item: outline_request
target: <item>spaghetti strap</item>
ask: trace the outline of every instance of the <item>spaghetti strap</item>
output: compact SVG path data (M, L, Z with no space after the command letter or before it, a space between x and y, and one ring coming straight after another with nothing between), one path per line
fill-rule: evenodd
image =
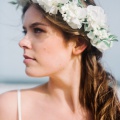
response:
M18 120L22 120L21 115L21 91L19 89L17 93L18 93Z

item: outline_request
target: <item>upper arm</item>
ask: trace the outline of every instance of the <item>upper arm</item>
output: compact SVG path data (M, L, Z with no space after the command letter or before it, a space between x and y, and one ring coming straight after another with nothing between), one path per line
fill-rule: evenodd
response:
M7 92L3 94L0 95L0 120L17 120L17 92L15 91L10 91L12 92Z

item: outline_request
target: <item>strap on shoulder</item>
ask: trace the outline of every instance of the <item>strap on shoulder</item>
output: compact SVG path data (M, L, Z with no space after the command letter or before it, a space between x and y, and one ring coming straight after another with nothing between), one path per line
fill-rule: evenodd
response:
M21 115L21 91L19 89L17 92L18 96L17 94L18 98L18 120L22 120Z

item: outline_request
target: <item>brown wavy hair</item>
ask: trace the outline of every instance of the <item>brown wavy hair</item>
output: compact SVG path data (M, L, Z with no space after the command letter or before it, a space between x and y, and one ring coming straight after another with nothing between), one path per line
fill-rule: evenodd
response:
M46 19L47 19L50 21L62 30L64 34L68 41L69 41L69 38L73 36L79 36L80 40L81 41L75 41L78 42L85 41L88 46L82 54L82 58L81 65L82 65L80 89L80 96L79 94L80 101L83 106L91 111L94 120L120 120L120 103L117 96L115 88L116 86L116 81L114 77L104 69L101 63L102 53L102 52L98 50L98 49L91 45L90 41L87 36L82 27L79 31L79 29L73 29L70 27L68 25L65 21L63 21L61 14L60 15L59 11L57 15L50 15L46 13L45 12L38 4L33 3L30 1L28 1L23 8L23 16L28 8L32 5L33 5L43 13ZM82 2L86 5L96 5L94 1L92 0L87 0Z

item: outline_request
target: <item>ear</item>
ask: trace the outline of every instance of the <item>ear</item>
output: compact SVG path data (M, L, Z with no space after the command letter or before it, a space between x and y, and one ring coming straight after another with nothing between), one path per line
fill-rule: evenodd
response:
M78 38L77 42L76 43L76 44L73 49L73 53L74 55L78 55L82 53L86 48L87 47L87 43L86 43L85 39Z

